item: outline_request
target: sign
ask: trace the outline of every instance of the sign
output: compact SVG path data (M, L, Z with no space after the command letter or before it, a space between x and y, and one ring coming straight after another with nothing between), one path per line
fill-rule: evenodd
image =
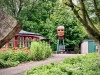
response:
M15 19L11 16L2 10L0 8L0 48L13 38L22 28L21 24Z

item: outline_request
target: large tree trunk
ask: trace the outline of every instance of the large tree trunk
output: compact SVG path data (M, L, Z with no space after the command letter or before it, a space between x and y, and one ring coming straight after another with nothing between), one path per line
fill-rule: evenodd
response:
M99 64L100 67L100 42L98 42L98 46L97 50L98 48L98 52L99 58L98 56Z
M0 8L0 48L13 38L22 28L21 24L15 19L6 13L2 10Z

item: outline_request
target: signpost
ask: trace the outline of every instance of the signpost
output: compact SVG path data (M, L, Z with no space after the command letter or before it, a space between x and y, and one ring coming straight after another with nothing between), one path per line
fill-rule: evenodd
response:
M21 24L15 19L13 17L6 13L1 9L0 10L0 48L13 38L22 28Z

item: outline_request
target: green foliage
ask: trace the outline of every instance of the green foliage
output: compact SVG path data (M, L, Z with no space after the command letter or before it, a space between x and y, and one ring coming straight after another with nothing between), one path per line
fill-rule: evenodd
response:
M73 13L71 11L65 10L68 9L67 7L59 4L59 6L54 7L56 8L54 9L58 9L56 10L55 11L51 16L51 21L55 23L53 23L55 26L55 31L57 27L57 26L62 25L65 27L65 45L67 46L71 46L69 47L74 48L76 44L78 44L85 38L83 37L87 35L80 23L75 17ZM61 7L63 8L59 8L60 5L60 7ZM56 34L58 33L53 33Z
M11 56L7 59L14 62L16 61L23 62L29 60L27 59L29 54L27 52L23 52L19 50L20 51L17 51L11 54Z
M67 6L62 5L59 1L55 0L55 1L50 0L48 1L49 0L46 1L40 0L38 1L35 3L34 3L33 7L32 7L28 9L26 8L21 11L21 12L17 17L18 20L22 23L23 27L24 30L33 32L38 33L39 33L52 41L52 49L55 50L56 50L57 38L57 32L56 28L60 25L63 25L65 28L65 45L67 46L71 46L73 49L75 45L80 43L82 39L83 41L84 37L85 36L87 35L80 23L81 22L77 21L76 17L74 15L71 11L67 11L69 10ZM66 10L67 8L68 10Z
M17 17L22 10L23 8L27 8L31 7L32 3L31 4L32 0L16 0L12 1L14 0L10 0L4 1L6 0L0 0L0 8L7 12L9 14L13 16L13 17Z
M49 57L50 55L51 57L52 49L51 50L50 45L45 42L37 42L33 41L31 47L31 52L30 53L22 51L23 50L16 50L14 53L11 49L5 52L0 51L0 68L8 67L13 66L15 66L22 62L34 60L41 60Z
M10 57L12 53L11 49L10 52L8 49L8 51L4 53L5 52L0 51L0 59L4 59L2 60L7 61Z
M97 60L99 59L97 59L98 55L97 53L92 53L90 54L89 54L82 56L79 55L79 56L72 58L66 58L66 59L59 63L51 63L43 66L39 66L30 70L28 70L27 72L20 74L23 75L41 75L39 74L46 75L100 75L100 71L99 73L100 68L99 68Z
M0 4L2 8L6 8L8 9L4 9L9 13L14 16L14 14L17 14L16 18L23 26L23 30L29 31L37 33L39 33L44 36L48 39L50 39L52 43L52 49L55 50L56 50L57 40L57 32L56 28L60 25L63 25L65 28L65 45L67 46L71 46L73 49L75 45L80 43L84 38L84 37L87 38L87 35L85 31L81 25L81 24L76 18L72 12L68 7L63 5L59 0L22 0L21 3L20 2L20 1L15 0L14 3L11 0L9 1L0 0L1 4ZM21 4L22 6L21 10L18 12L17 12L20 7L19 8L12 4L16 4L17 2L18 6ZM65 3L66 1L64 0L63 2ZM12 11L16 10L15 11L15 12ZM11 8L10 6L11 4Z
M17 61L13 62L8 60L6 61L2 59L0 59L0 68L9 67L16 66L20 63Z
M0 51L0 68L8 67L15 66L19 64L19 61L14 61L14 62L9 60L9 58L11 58L12 53L11 49L10 51L4 52Z
M79 53L79 45L77 43L74 48L75 53Z
M42 41L38 42L34 41L31 43L31 48L30 49L32 54L34 58L34 60L39 60L44 59L50 56L51 56L52 50L50 47L50 45L45 42L40 42Z
M33 60L33 59L32 55L26 52L21 51L19 50L15 52L12 52L12 50L7 50L9 51L5 52L0 51L0 68L8 67L15 66L22 62Z
M84 3L89 16L92 16L90 17L92 22L94 25L95 26L98 28L98 20L95 13L95 8L92 1L89 1L85 0ZM96 0L96 5L98 10L98 14L100 11L99 7L100 9L99 3L100 5L100 1L98 0ZM92 8L92 9L91 10L91 8Z
M41 21L46 22L46 19L50 17L50 13L51 14L53 10L53 6L55 6L56 0L52 1L54 0L50 1L52 0L47 1L49 0L46 1L44 0L41 0L37 1L33 1L33 5L29 8L28 9L26 8L23 9L17 17L18 20L22 23L23 27L23 29L29 31L39 33L41 30L42 29L40 23L43 22Z

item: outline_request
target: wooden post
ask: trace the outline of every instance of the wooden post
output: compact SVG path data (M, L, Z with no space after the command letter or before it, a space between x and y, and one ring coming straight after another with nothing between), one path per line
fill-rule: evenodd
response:
M18 36L15 36L14 43L14 47L17 47L18 45Z

